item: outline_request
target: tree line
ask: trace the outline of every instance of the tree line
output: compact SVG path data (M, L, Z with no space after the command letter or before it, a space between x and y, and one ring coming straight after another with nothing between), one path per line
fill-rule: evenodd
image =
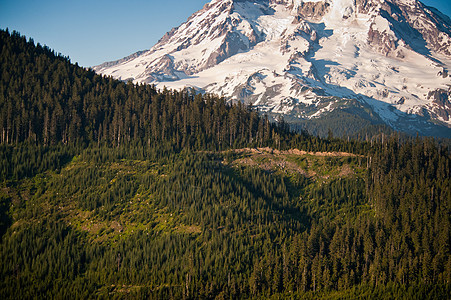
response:
M189 89L174 91L116 81L70 63L69 59L14 32L0 31L0 294L6 298L62 297L89 298L144 298L203 299L293 297L309 299L326 298L451 298L450 224L451 184L450 180L451 162L449 149L431 139L408 139L382 134L366 141L321 138L292 131L282 119L275 124L243 104L228 104L223 98L197 94ZM245 147L268 147L281 150L295 148L312 152L341 151L353 153L347 163L361 166L363 172L348 176L315 177L300 173L284 173L244 164L233 165L228 162L247 157L229 150ZM326 162L333 168L341 168L344 161L331 159ZM96 231L91 223L103 228Z

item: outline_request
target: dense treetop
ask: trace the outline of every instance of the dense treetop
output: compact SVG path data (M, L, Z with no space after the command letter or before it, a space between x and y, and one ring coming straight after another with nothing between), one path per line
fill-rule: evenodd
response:
M129 298L218 299L288 297L311 299L326 298L405 298L451 299L450 217L451 195L451 159L449 150L432 140L414 139L400 141L399 136L380 135L367 142L315 137L303 132L292 132L283 120L275 124L242 104L229 105L224 99L187 90L157 90L152 86L118 82L72 64L68 59L15 33L0 31L0 294L3 299L32 298Z

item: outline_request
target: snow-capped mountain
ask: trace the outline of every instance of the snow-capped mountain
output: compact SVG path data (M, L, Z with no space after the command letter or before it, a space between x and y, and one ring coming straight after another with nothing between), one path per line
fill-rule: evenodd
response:
M342 108L355 100L378 115L380 119L396 129L427 134L429 129L438 125L443 126L442 135L451 136L451 74L447 74L451 67L451 20L434 8L428 7L416 0L241 0L213 0L202 9L191 16L185 23L169 32L150 50L137 53L119 61L106 63L94 68L97 72L123 80L132 80L136 83L146 83L178 89L192 87L230 99L250 103L260 111L273 115L284 114L293 122L320 117L334 110Z

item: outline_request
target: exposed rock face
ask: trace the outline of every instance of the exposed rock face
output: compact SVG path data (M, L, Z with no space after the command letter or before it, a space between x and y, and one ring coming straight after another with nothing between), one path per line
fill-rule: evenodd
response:
M451 54L451 20L446 16L434 9L424 6L420 1L411 1L407 3L400 2L398 7L396 6L397 2L385 2L382 7L389 13L396 15L400 22L405 22L413 29L408 31L406 26L405 28L408 32L419 33L419 34L429 48L439 53L450 56Z
M240 51L248 50L249 45L244 42L239 34L235 32L228 32L225 37L223 44L210 56L205 67L208 68L218 64L228 58L236 54Z
M445 121L449 121L451 116L451 88L447 90L442 89L438 89L436 90L428 92L428 99L433 99L433 104L432 112Z
M174 81L180 79L181 74L177 75L175 71L174 63L172 57L169 55L164 55L164 56L160 58L157 65L159 67L155 68L151 67L146 69L149 79L148 77L148 82L157 81L164 81L162 80L170 81Z
M373 23L370 27L368 34L368 43L372 46L374 50L386 56L396 51L397 45L397 38L385 31L381 32L375 27Z
M358 13L364 14L368 14L376 9L378 5L378 1L370 0L355 0L355 3Z
M374 111L369 115L377 115L385 122L398 130L421 131L428 120L451 127L449 89L451 81L448 71L451 67L451 20L440 12L415 0L213 0L193 15L183 24L167 33L149 51L137 53L124 59L94 67L97 72L138 83L144 82L178 89L189 85L199 90L224 96L232 101L243 101L251 104L259 111L274 115L283 114L291 120L315 118L358 102L366 109L370 106ZM417 124L412 115L416 115L422 120Z
M406 1L408 2L390 0L382 1L360 0L356 0L357 10L361 13L377 12L377 16L382 16L389 24L390 29L378 30L375 26L371 26L368 33L368 42L383 55L395 54L402 57L396 49L398 46L398 41L401 41L416 51L426 55L431 50L449 56L451 55L451 28L450 19L431 8L426 7L421 3L417 1Z
M306 20L317 21L321 20L327 12L329 7L330 7L330 4L326 2L302 2L298 7L297 11L298 15L298 17Z

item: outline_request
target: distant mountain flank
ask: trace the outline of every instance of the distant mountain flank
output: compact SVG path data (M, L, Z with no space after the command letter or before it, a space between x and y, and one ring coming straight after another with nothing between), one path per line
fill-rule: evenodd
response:
M157 44L147 51L138 52L126 58L94 67L95 71L121 80L152 84L177 89L192 87L198 90L223 96L232 101L243 101L274 118L282 114L291 124L302 124L310 120L325 119L334 111L348 111L371 124L386 124L395 129L415 134L451 137L451 34L451 19L435 9L415 0L348 0L328 1L270 0L213 0L191 16L185 23L167 33Z

